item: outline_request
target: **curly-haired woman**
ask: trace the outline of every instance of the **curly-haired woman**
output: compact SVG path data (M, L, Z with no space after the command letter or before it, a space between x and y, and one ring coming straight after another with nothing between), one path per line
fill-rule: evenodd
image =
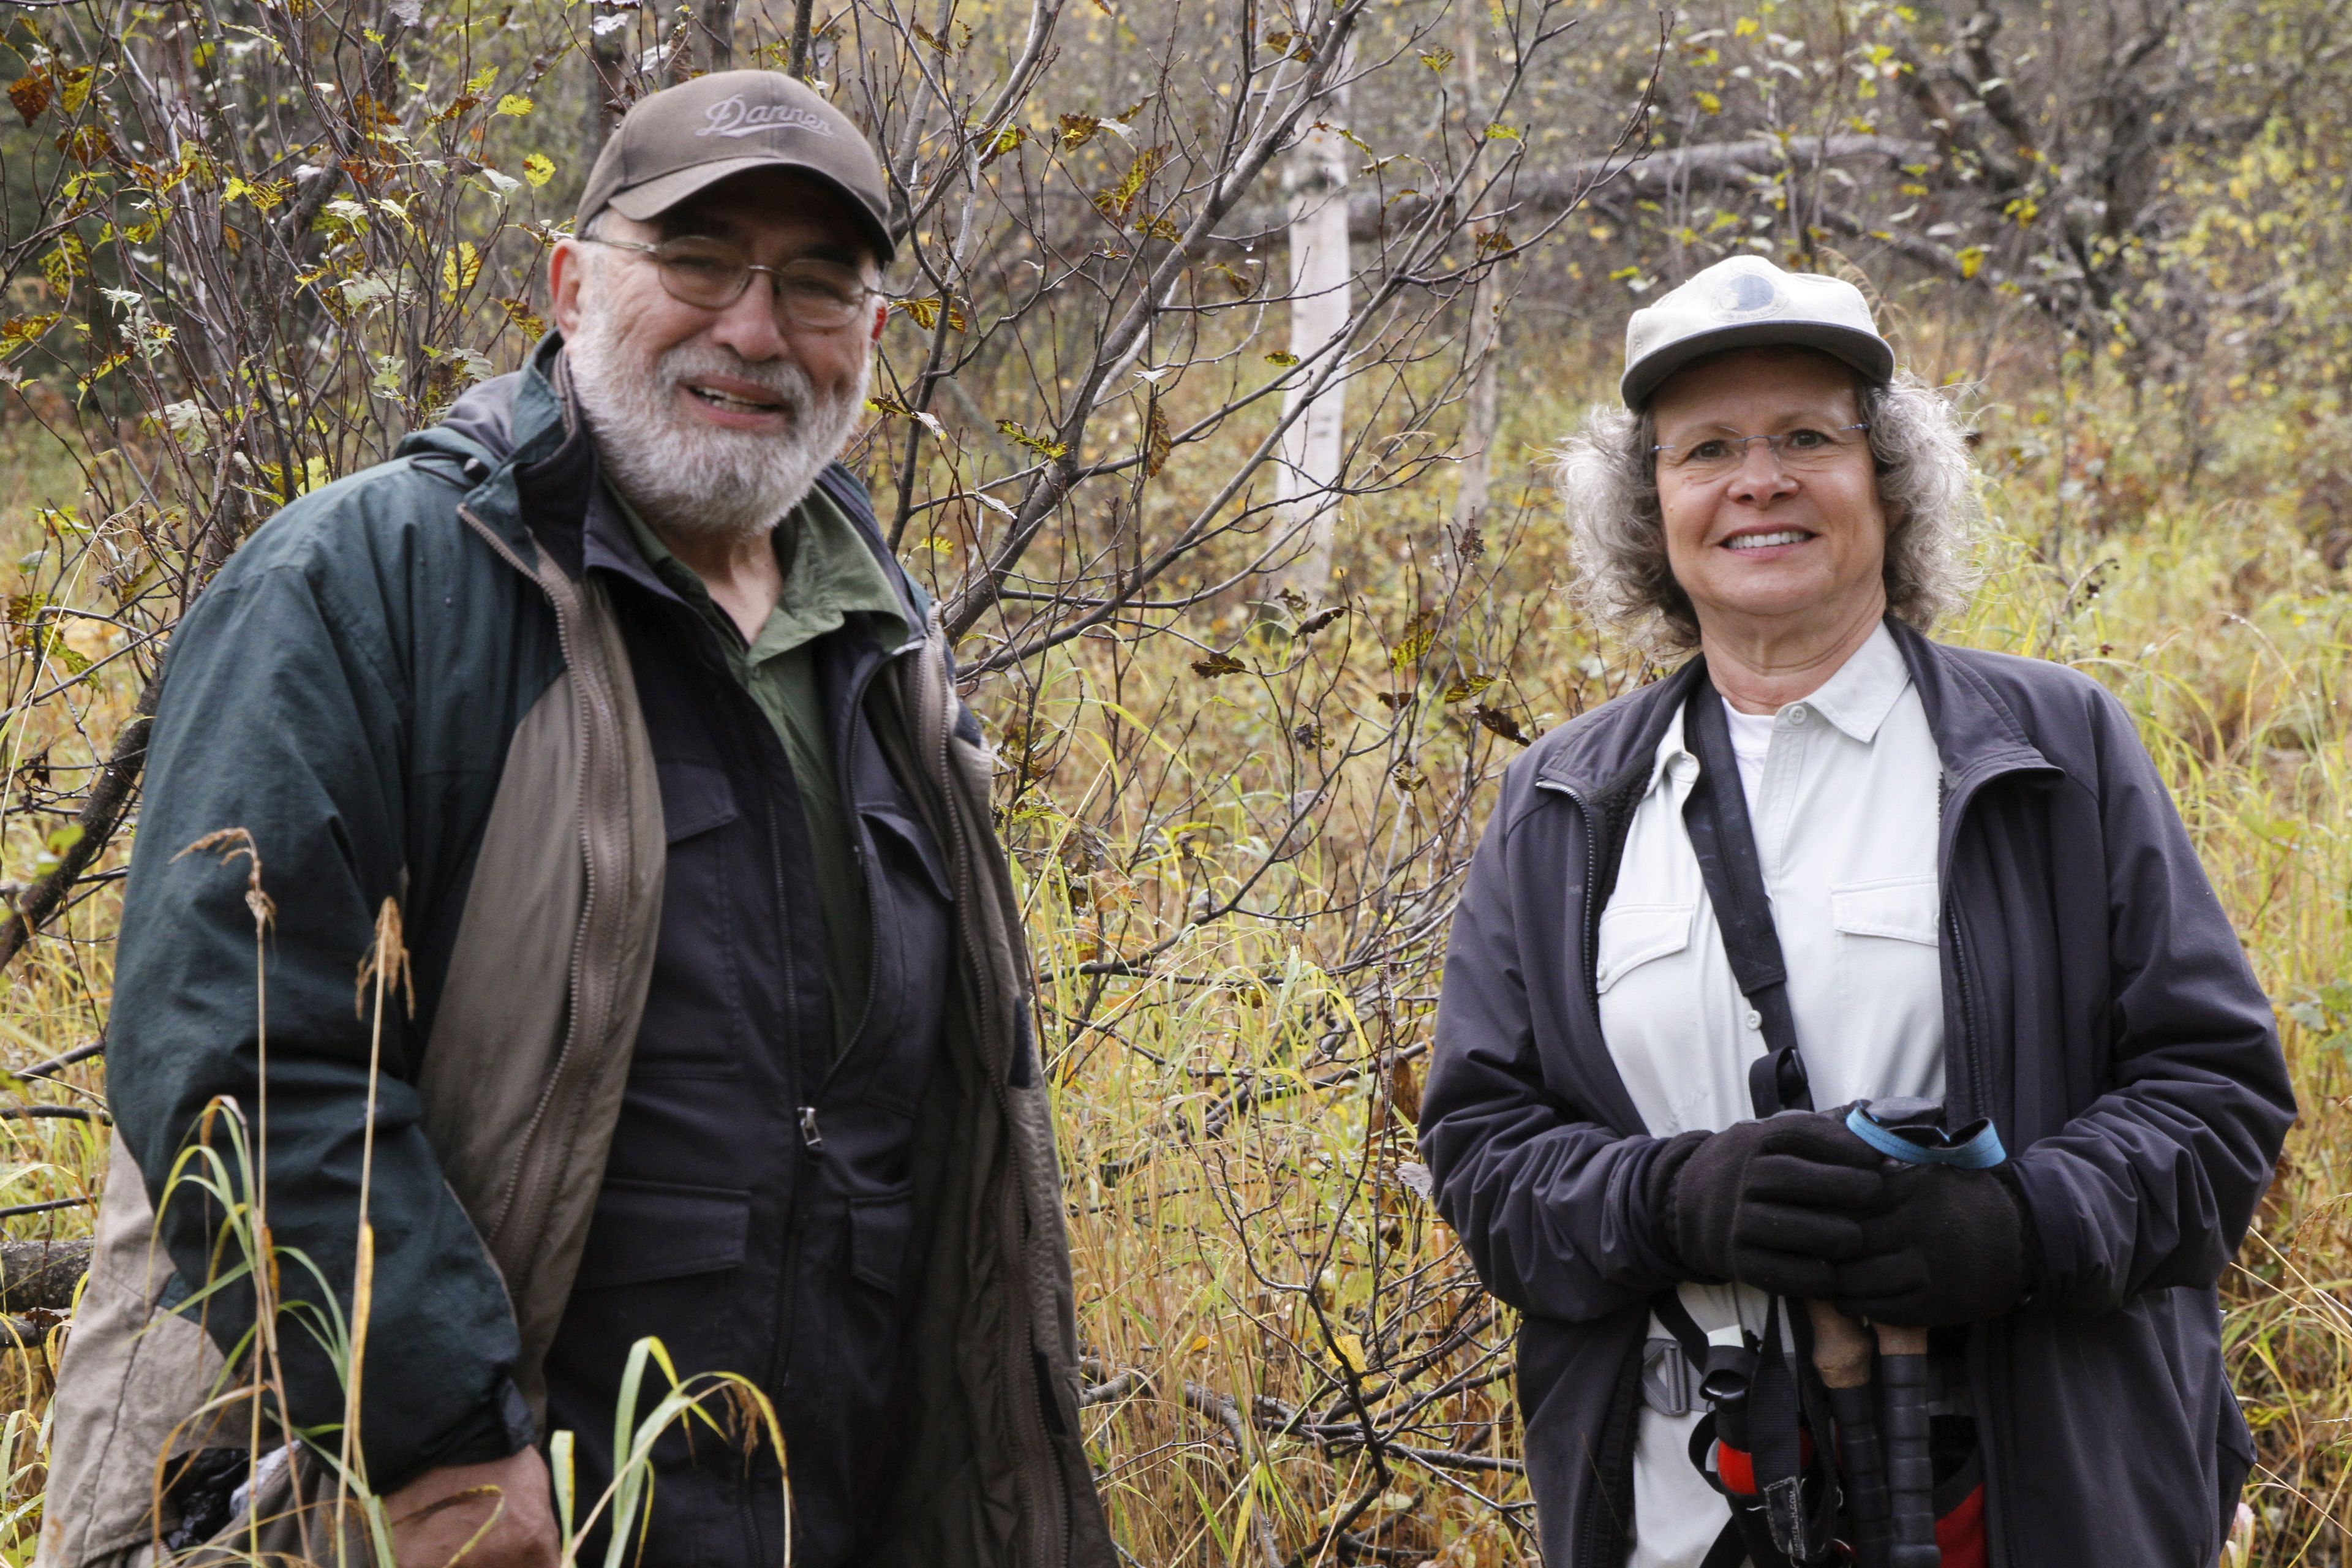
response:
M2216 1283L2249 1224L2294 1109L2270 1011L2129 717L2099 686L2063 666L1954 648L1927 636L1966 596L1976 502L1962 432L1943 399L1897 367L1857 289L1743 257L1709 268L1631 320L1621 407L1596 409L1559 465L1587 604L1677 670L1550 733L1511 769L1454 924L1421 1131L1441 1205L1493 1291L1522 1312L1518 1391L1545 1558L1555 1568L1713 1568L1888 1557L1882 1447L1855 1451L1895 1408L1823 1405L1832 1330L1871 1325L1883 1352L1920 1349L1943 1568L2211 1568L2252 1453L2221 1362ZM1928 1481L1899 1468L1887 1485L1925 1496Z

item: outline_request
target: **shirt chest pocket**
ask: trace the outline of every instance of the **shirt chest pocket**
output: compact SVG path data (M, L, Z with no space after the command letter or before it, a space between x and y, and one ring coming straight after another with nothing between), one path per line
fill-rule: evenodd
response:
M1595 977L1598 989L1604 995L1630 972L1684 952L1689 948L1696 907L1693 902L1662 904L1610 904L1600 921Z
M1938 943L1940 896L1937 878L1929 876L1841 884L1830 889L1832 925L1845 938L1888 939L1936 948Z

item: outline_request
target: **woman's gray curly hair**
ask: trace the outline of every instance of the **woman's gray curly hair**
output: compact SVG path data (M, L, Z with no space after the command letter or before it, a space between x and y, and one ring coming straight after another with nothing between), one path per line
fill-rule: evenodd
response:
M1654 463L1655 421L1651 412L1598 404L1558 454L1555 477L1568 510L1579 597L1589 611L1653 655L1673 655L1697 646L1699 626L1691 601L1674 577L1668 561ZM1884 573L1889 611L1922 631L1965 605L1979 575L1970 557L1981 511L1968 455L1967 430L1950 403L1915 375L1900 371L1887 386L1856 384L1861 420L1867 424L1888 531Z

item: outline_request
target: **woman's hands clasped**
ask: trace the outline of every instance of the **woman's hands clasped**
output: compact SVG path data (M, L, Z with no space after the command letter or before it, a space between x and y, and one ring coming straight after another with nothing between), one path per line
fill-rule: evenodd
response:
M1712 1282L1731 1280L1778 1295L1832 1300L1850 1313L1893 1325L1931 1325L1980 1321L2010 1310L2031 1289L2035 1250L2032 1221L2007 1172L1908 1165L1887 1160L1845 1128L1843 1109L1827 1112L1793 1112L1669 1139L1649 1172L1644 1195L1658 1248L1690 1279Z
M1999 1316L2011 1310L2031 1289L2038 1265L2038 1238L2012 1174L2004 1167L1987 1169L1894 1164L1886 1171L1885 1197L1877 1210L1862 1220L1863 1248L1837 1267L1833 1299L1843 1311L1884 1323L1927 1326L1973 1322Z

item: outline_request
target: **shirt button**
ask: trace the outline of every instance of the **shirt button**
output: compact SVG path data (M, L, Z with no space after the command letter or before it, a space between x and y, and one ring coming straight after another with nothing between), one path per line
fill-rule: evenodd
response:
M1793 727L1801 727L1809 721L1810 710L1802 704L1796 704L1790 707L1785 710L1790 723Z
M1747 1027L1752 1030L1760 1029L1761 1018L1759 1011L1750 1008L1745 1013L1744 1021Z

